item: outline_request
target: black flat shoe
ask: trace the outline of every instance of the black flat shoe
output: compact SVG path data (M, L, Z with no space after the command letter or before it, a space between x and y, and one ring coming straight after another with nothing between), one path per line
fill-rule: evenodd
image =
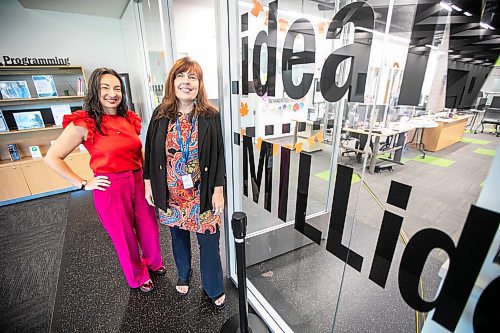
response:
M182 296L186 296L189 292L190 279L192 275L192 271L191 269L187 281L184 281L179 278L177 281L176 287L176 291L177 291L178 295ZM188 288L188 289L185 293L181 292L177 289L177 287L181 287L179 286L187 286Z
M208 297L210 301L215 308L216 310L220 311L224 309L226 304L226 300L224 300L224 302L220 304L217 304L216 301L222 297L225 296L224 292L213 298L212 298L208 295L204 289L202 289L206 297Z
M166 272L166 268L165 266L161 266L158 270L150 270L152 274L160 276L165 274Z

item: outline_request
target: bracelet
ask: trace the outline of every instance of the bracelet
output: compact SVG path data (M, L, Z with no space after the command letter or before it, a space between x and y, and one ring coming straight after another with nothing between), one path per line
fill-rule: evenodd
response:
M85 190L85 186L87 185L87 180L83 179L81 185L80 190Z

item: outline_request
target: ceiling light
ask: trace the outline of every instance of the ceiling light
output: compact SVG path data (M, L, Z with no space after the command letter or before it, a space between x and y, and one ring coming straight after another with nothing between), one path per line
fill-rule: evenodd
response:
M472 16L472 14L466 11L465 10L464 15L471 17L469 16Z
M452 7L450 7L450 5L446 3L442 2L440 2L440 4L441 8L446 10L450 12L452 11Z
M483 22L480 22L479 25L484 29L488 29L489 27L489 25Z
M463 10L461 8L457 6L452 4L451 7L452 8L457 11L460 12Z

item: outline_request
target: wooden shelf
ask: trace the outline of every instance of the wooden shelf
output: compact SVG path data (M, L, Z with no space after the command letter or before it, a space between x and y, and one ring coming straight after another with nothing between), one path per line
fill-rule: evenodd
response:
M61 177L39 158L35 159L31 157L31 146L38 146L43 157L50 148L52 140L56 140L63 130L62 126L54 126L50 107L54 105L68 104L73 109L82 105L85 96L76 94L86 90L85 74L81 66L48 65L46 66L0 66L0 81L18 81L25 82L31 98L0 99L0 105L6 124L12 129L7 132L0 132L0 176L3 182L0 188L0 204L21 199L25 200L34 197L38 197L51 194L62 189L69 189L73 188L69 182ZM42 128L24 129L18 130L15 124L15 118L13 113L32 111L34 109L40 111L47 126ZM77 147L65 160L69 166L81 175L89 178L93 175L89 166L90 156L87 151L80 151ZM52 77L58 96L38 97L38 90L33 79L34 75L48 75ZM16 144L20 155L24 157L17 161L11 161L9 152L7 148L7 144Z
M41 131L60 130L64 129L60 126L49 126L47 127L40 128L21 130L12 130L8 132L0 132L0 135L4 135L19 134L31 132Z
M70 96L48 97L35 98L23 99L0 99L0 106L11 105L31 105L40 104L45 102L48 103L60 101L69 102L73 101L76 102L81 102L84 96L73 95L75 96Z
M33 163L38 162L43 160L43 158L35 158L37 159L30 157L24 157L19 160L15 161L5 160L1 160L0 163L0 168L7 166L13 166L22 164ZM73 157L84 155L88 155L88 151L81 151L75 150L74 152L70 153L67 157L67 159Z
M79 74L83 72L82 67L78 66L51 65L50 65L44 66L6 66L2 67L1 72L4 75L24 75L28 74L31 75L32 73L41 74L69 75L77 73Z

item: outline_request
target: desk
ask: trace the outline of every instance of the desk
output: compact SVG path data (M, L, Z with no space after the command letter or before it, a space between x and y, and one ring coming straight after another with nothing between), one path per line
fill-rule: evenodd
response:
M323 130L324 126L323 124L319 124L312 121L308 120L290 119L296 122L294 128L294 139L293 144L297 143L299 137L306 140L299 140L303 143L302 150L305 152L312 152L321 151L322 147L319 142L310 143L307 139L314 135ZM304 131L298 131L298 123L305 123L306 127ZM315 125L319 125L319 128L315 129Z
M393 130L385 128L381 129L374 129L370 135L375 138L372 153L368 153L371 157L369 168L369 172L373 175L377 161L377 156L379 155L380 143L380 139L383 138L393 136L397 138L393 143L393 147L389 149L382 151L382 153L387 153L394 152L394 157L393 162L398 164L401 158L402 152L404 146L406 135L410 128L395 129ZM360 129L356 129L344 127L346 128L341 129L346 132L355 133L369 136L369 130ZM340 146L360 153L364 153L364 150L358 149L354 149L350 147L346 147L341 144Z
M428 129L423 133L422 142L425 146L426 150L434 152L450 146L455 143L460 142L462 138L469 118L474 117L471 115L465 115L450 119L436 118L432 118L430 119L438 123L437 127ZM422 118L413 118L417 120Z
M415 135L417 139L417 142L415 142L416 147L420 150L422 154L421 159L425 158L425 144L423 141L424 133L426 128L434 128L439 126L437 122L429 119L423 119L413 118L409 123L410 126L415 128Z
M474 109L470 109L470 110L473 114L472 120L470 122L467 126L468 127L469 125L472 132L476 121L476 119L479 119L479 114L483 114L483 118L484 116L485 110ZM476 131L475 134L477 133L477 129L479 128L480 124L478 124L475 131Z

